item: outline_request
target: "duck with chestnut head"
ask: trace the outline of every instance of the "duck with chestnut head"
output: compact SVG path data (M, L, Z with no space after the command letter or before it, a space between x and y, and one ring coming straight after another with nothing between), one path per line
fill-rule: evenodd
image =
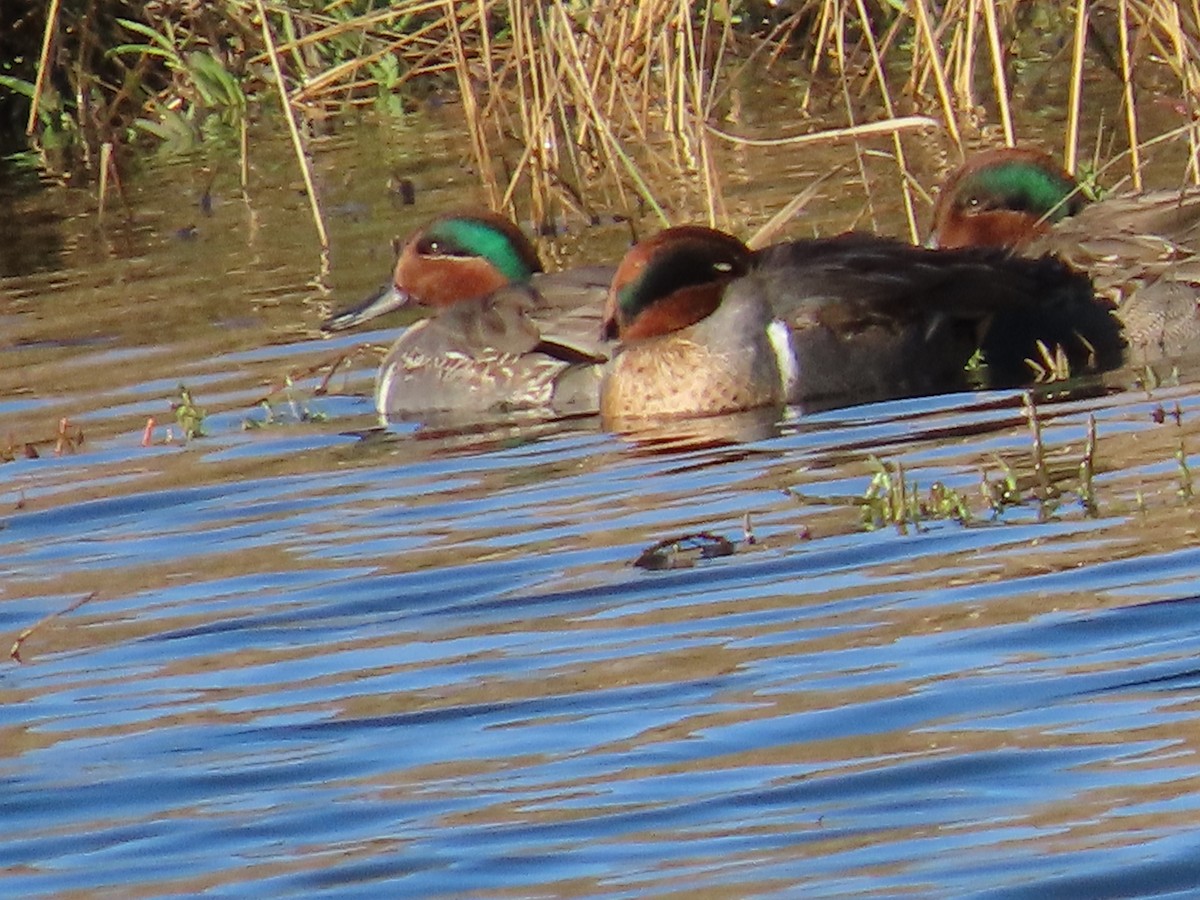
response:
M1075 179L1047 154L1033 148L1002 148L975 155L947 179L936 201L930 246L945 248L992 246L1006 247L1027 256L1053 254L1091 278L1097 297L1110 304L1123 327L1134 362L1200 352L1200 189L1164 190L1113 196L1088 203Z
M600 410L608 424L655 417L709 415L788 403L822 407L967 389L980 378L970 364L982 353L988 364L986 385L1005 386L1031 381L1034 374L1025 359L1036 358L1038 341L1062 346L1079 366L1098 358L1101 365L1116 365L1123 346L1117 322L1094 300L1088 281L1052 258L1022 259L997 250L936 251L864 233L782 243L754 252L729 234L697 226L682 226L665 231L633 247L618 267L605 304L604 334L621 342L600 384Z
M332 316L322 327L331 331L344 330L405 306L430 308L432 315L407 327L385 356L376 378L375 399L378 412L385 417L407 417L433 412L474 415L533 409L560 413L595 412L600 366L607 358L596 338L598 312L612 276L612 268L596 267L546 275L534 246L513 222L487 211L464 211L439 216L402 243L390 284L360 304Z

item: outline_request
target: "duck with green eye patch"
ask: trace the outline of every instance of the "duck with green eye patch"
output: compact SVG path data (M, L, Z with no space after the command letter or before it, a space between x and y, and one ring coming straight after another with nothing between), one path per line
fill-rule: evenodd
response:
M613 269L597 265L547 275L531 242L513 222L487 211L465 211L441 215L402 243L390 283L378 293L327 320L325 330L342 331L406 306L428 307L433 315L408 327L386 354L376 378L375 403L381 417L410 418L437 412L472 418L521 410L541 410L556 414L595 412L598 393L599 367L608 357L597 337L600 309Z
M980 380L973 364L982 353L987 362L986 387L1028 384L1035 376L1025 359L1038 357L1038 341L1061 348L1080 369L1092 361L1105 368L1119 363L1124 346L1117 321L1093 297L1089 281L1052 258L1024 259L996 249L934 250L864 233L786 242L754 252L729 234L698 226L671 228L635 246L619 264L605 305L604 332L621 343L606 369L600 395L601 417L607 426L619 431L646 419L712 415L792 403L811 409L969 389Z
M1131 362L1144 363L1200 352L1200 187L1112 196L1090 203L1075 179L1044 152L1030 148L1003 148L976 154L948 178L938 195L929 246L947 248L974 246L1007 247L1027 256L1055 255L1091 278L1097 298L1111 306L1123 328Z

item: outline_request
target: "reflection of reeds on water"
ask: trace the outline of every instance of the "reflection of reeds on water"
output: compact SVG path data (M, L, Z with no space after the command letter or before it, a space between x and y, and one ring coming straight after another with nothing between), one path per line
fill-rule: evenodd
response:
M436 84L456 87L475 162L489 205L547 224L561 211L595 219L596 211L651 212L662 222L685 215L728 226L721 171L714 158L713 128L737 132L738 86L788 56L806 61L811 77L796 93L796 116L804 115L813 94L840 92L845 115L835 138L853 144L866 185L856 128L921 112L935 118L955 155L981 123L995 117L1007 144L1021 140L1013 109L1042 101L1067 110L1063 162L1074 170L1081 137L1090 92L1119 88L1122 110L1101 128L1120 128L1134 188L1140 187L1143 157L1138 85L1153 85L1160 104L1164 78L1179 84L1176 111L1191 145L1189 175L1197 181L1200 11L1195 3L1124 0L1109 5L1011 0L910 0L905 4L868 0L819 0L775 5L753 0L645 0L616 4L588 4L563 0L412 0L375 9L335 4L320 8L234 0L218 8L164 1L144 5L139 21L121 20L131 9L100 2L98 14L85 17L71 4L48 6L43 52L32 46L25 57L41 61L26 81L9 76L6 86L30 96L29 131L35 135L74 130L86 168L96 170L96 148L126 143L129 127L165 140L191 128L202 135L205 116L244 120L248 104L276 91L310 124L348 107L418 96ZM1033 63L1066 72L1066 96L1038 100L1039 83L1023 96L1019 72ZM898 124L890 138L911 230L917 236L912 180ZM91 98L67 126L56 110L71 108L71 95ZM48 103L54 84L73 86Z

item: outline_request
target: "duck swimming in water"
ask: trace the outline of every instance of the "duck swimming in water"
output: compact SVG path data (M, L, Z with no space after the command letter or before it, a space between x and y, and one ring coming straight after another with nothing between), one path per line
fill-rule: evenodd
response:
M390 284L361 304L332 316L322 327L331 331L346 329L407 305L431 307L433 315L408 327L384 357L376 378L375 403L381 416L405 417L436 411L470 415L538 408L557 413L595 412L600 366L608 357L596 337L599 312L613 269L599 266L545 275L535 248L514 223L486 211L464 211L438 217L403 242Z
M754 252L730 235L704 227L682 226L665 231L633 247L618 267L605 304L604 334L621 341L600 387L600 414L608 424L651 417L708 415L787 403L845 404L966 389L975 384L969 364L981 353L987 359L987 386L1014 386L1034 379L1026 360L1038 356L1038 342L1061 346L1075 365L1118 363L1124 346L1117 321L1093 297L1089 281L1053 258L1025 259L987 248L939 252L864 233L782 243Z
M1031 148L1001 148L976 155L947 179L937 199L929 246L948 248L975 246L1007 247L1029 256L1053 254L1091 278L1097 297L1110 304L1123 327L1134 361L1148 361L1200 351L1200 188L1111 196L1092 203L1083 196L1075 179L1047 154Z

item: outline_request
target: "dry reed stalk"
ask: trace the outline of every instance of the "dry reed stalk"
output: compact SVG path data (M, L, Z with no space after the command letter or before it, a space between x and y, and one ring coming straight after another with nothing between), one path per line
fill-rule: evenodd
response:
M1187 105L1187 114L1189 127L1189 138L1191 149L1190 159L1193 169L1193 177L1194 183L1200 183L1200 161L1197 157L1197 123L1200 118L1197 113L1196 103L1197 95L1194 87L1199 79L1194 77L1190 80L1194 90L1186 92L1184 98ZM1200 0L1191 0L1191 38L1185 45L1194 50L1196 46L1195 37L1197 30L1200 30ZM1194 73L1194 63L1192 69Z
M809 75L809 81L806 86L799 105L799 111L807 113L810 104L812 87L815 82L821 59L827 54L826 45L830 39L829 35L839 6L839 0L822 0L820 15L813 42L813 55Z
M1174 59L1177 77L1181 80L1182 98L1189 101L1194 98L1198 77L1186 46L1187 42L1178 4L1173 2L1169 3L1159 1L1155 7L1156 11L1161 10L1160 24L1170 40L1172 52L1169 58ZM1188 168L1194 183L1200 183L1200 171L1197 166L1198 141L1195 128L1188 128L1189 150L1189 161Z
M960 11L963 7L963 0L947 0L940 12L940 17L934 30L943 46L943 57L952 93L958 103L963 103L959 90L959 83L965 62L963 48L965 20L965 14Z
M600 42L600 52L605 54L604 64L609 72L620 72L625 51L632 39L632 23L628 6L622 5L615 16L610 16L606 22L607 28ZM620 90L621 78L608 78L607 95L602 111L608 118L615 114L618 96L624 99L626 95ZM599 86L602 69L598 65L593 83L593 93ZM642 123L635 117L631 117L636 128Z
M846 11L843 5L839 3L836 15L835 26L836 39L834 43L834 49L840 74L839 84L847 119L852 128L856 124L853 104L850 96L848 68L845 53L846 43ZM859 183L866 196L865 210L872 216L872 230L877 230L877 224L874 220L874 198L871 188L871 180L868 176L862 150L857 140L853 140L852 144L855 155L855 162L859 178ZM869 26L869 22L864 19L864 24Z
M380 25L386 24L403 16L416 16L444 8L446 0L423 0L416 2L410 1L379 11L343 20L336 20L293 9L289 12L299 21L319 26L315 31L277 44L279 52L288 53L311 44L320 44L348 34L367 34ZM444 23L436 18L405 35L403 43L416 43L430 32L442 28Z
M896 41L901 32L902 27L907 20L901 16L897 16L881 40L877 41L880 58L886 61L889 57L890 49ZM858 96L863 98L870 88L870 79L864 79Z
M258 12L263 39L270 60L278 94L297 160L307 191L311 212L319 239L322 253L323 266L328 264L329 241L311 172L311 164L305 152L293 110L284 81L276 48L273 41L267 16L262 0L255 0Z
M623 170L643 200L655 213L664 225L671 224L669 219L652 193L646 180L630 156L624 151L609 122L602 117L595 97L589 90L590 83L588 66L584 61L577 37L570 27L568 10L559 1L558 11L566 26L557 33L563 38L559 51L563 58L563 69L581 111L590 117L601 149L609 161L610 169L615 174Z
M452 52L447 18L443 16L420 25L401 37L389 41L378 51L355 56L315 76L293 95L293 102L303 103L349 87L344 82L362 68L392 54L399 54L408 61L408 69L397 80L396 86L420 75L454 68L454 61L445 61L446 55ZM281 52L292 52L323 41L330 41L349 33L366 35L378 26L404 15L411 16L445 8L447 0L428 0L420 3L410 4L329 24L326 20L308 16L304 20L321 25L317 30L277 45ZM460 14L459 31L467 31L474 27L479 15L464 3L455 4L455 13ZM356 84L370 85L375 83L373 79L366 79ZM299 16L294 10L291 15Z
M901 177L901 191L911 239L914 244L920 241L919 229L917 225L908 168L899 132L893 132L892 137L895 160ZM871 57L875 79L879 86L881 98L887 116L891 119L895 119L895 109L887 84L882 61L877 45L871 32L867 29L864 34ZM867 21L867 13L864 0L855 0L862 21Z
M655 31L644 7L639 5L639 11L634 23L634 34L638 36L637 41L641 46L640 55L635 57L643 61L639 71L640 79L640 89L638 95L641 99L641 107L637 117L642 123L649 120L649 102L652 95L650 87L651 71L650 60L654 58L653 46L656 39ZM635 59L631 58L626 60L632 70L636 69Z
M47 13L47 17L31 101L29 116L26 127L26 135L33 135L38 119L40 101L49 73L49 62L54 35L57 29L59 12L61 5L60 0L51 0Z
M1161 144L1168 144L1176 141L1193 127L1192 123L1186 123L1148 139L1141 141L1138 147L1139 155ZM1094 174L1096 178L1103 176L1112 168L1125 161L1126 158L1132 155L1131 150L1126 149L1113 154L1102 164L1096 166ZM1109 187L1108 191L1117 192L1124 190L1126 181L1131 181L1131 176L1126 176Z
M845 166L839 166L821 175L809 184L778 211L746 241L746 245L753 250L761 249L771 243L798 211L808 204L816 195L825 182L844 171Z
M635 66L635 50L646 41L648 32L643 31L644 10L640 9L632 21L625 15L611 42L598 41L592 48L596 56L589 61L580 55L571 57L570 64L574 67L573 78L575 83L595 85L598 79L608 80L610 86L600 120L584 115L578 116L575 131L577 145L594 147L593 152L599 154L616 190L618 207L627 208L629 203L624 182L620 175L626 164L614 149L617 142L607 123L620 121L633 130L637 139L644 143L647 136L650 97L640 89L648 84L653 72L650 65ZM596 97L600 92L589 89L583 102L575 105L586 109L586 97Z
M1118 0L1118 15L1120 50L1120 60L1122 72L1124 109L1130 152L1131 174L1134 190L1140 192L1142 188L1140 150L1138 144L1138 127L1132 77L1132 61L1130 56L1128 12L1128 0Z
M98 219L102 220L104 215L108 185L109 169L112 157L112 143L107 141L101 145L100 152L98 199L98 206L97 213Z
M882 59L887 59L892 47L899 39L902 33L902 29L905 21L904 17L897 16L879 44Z
M965 108L973 110L975 106L974 91L975 49L978 38L976 32L979 15L979 0L968 0L966 15L966 29L963 38L963 45L965 54L962 59L959 72L960 94L960 101Z
M958 127L946 80L945 71L937 41L930 24L924 0L912 0L912 6L921 36L930 57L929 64L932 68L946 128L961 158L963 154L962 139Z
M711 82L707 107L711 111L740 82L743 74L768 48L773 48L762 67L769 70L787 48L789 39L799 26L805 8L801 9L779 23L766 35L759 39L750 53L736 58L737 66L729 76L724 79L725 87L719 87L721 81L714 78ZM724 57L726 45L730 43L733 30L730 20L726 17L722 35L721 48L717 64L713 70L717 70Z
M483 70L486 76L486 86L485 95L490 98L497 94L492 61L492 52L490 31L487 25L488 4L486 0L477 0L477 14L480 25L479 29L480 43L480 56ZM452 15L456 14L452 10Z
M723 25L720 36L716 40L716 54L710 65L712 76L709 80L707 91L703 93L703 101L700 105L701 115L707 119L714 111L718 97L723 96L723 91L718 92L718 86L722 80L719 76L725 61L725 51L732 37L732 29L730 17L726 14L723 18ZM701 37L701 48L708 48L714 39L709 29L712 16L705 16L704 27ZM759 45L751 54L752 58L763 45ZM697 84L701 83L698 77Z
M400 50L410 42L406 40L389 42L376 52L353 58L330 68L316 76L305 80L302 87L294 95L295 102L302 103L320 97L331 89L340 90L345 88L345 80L360 69ZM367 79L356 84L368 86L374 83L374 79Z
M598 96L600 79L617 80L610 53L601 36L609 31L603 15L599 20L594 8L583 23L578 47L579 57L570 60L565 54L552 54L543 65L543 84L547 91L547 121L554 123L546 137L548 152L542 161L547 199L553 195L566 207L589 219L593 217L590 201L585 198L587 186L597 168L592 157L592 148L598 143L591 116L576 115L573 111L582 105L572 93L572 82L566 71L567 65L578 65L579 82L588 96ZM557 34L573 27L570 10L559 1L554 16L543 20L542 28L556 47L558 42ZM624 202L624 188L618 183L618 190Z
M620 27L610 40L600 42L597 48L598 58L592 70L592 85L602 79L608 82L608 90L602 111L606 121L613 121L616 116L624 115L623 119L642 140L647 137L648 110L648 95L640 91L641 107L630 95L632 89L640 85L641 81L632 81L627 77L621 77L622 73L631 74L631 69L623 62L633 50L634 42L641 40L642 36L634 33L633 26L622 9ZM590 130L588 121L580 119L577 128L578 141L582 143L584 133ZM646 65L636 78L641 79L649 76L650 67ZM600 92L594 89L589 94L596 97Z
M804 10L802 5L797 11L793 13L786 19L775 26L769 34L759 41L758 45L746 59L746 63L753 61L759 54L768 47L774 47L768 56L765 66L768 70L774 65L787 47L792 35L799 28ZM727 28L730 23L726 20Z
M992 69L994 89L1004 131L1006 146L1015 146L1015 133L1010 105L1009 90L1006 81L1005 64L994 0L983 0L983 4Z
M712 13L712 1L707 4L704 19L704 27L698 37L694 33L690 15L685 12L688 6L687 0L679 0L685 11L682 17L688 24L689 41L686 50L687 99L690 110L688 131L703 183L705 203L709 224L713 226L728 220L715 161L711 154L708 136L703 126L710 113L703 72L711 70L711 82L717 81L719 76L719 58L710 66L706 65L711 36L707 32Z
M676 166L683 170L695 169L695 163L683 138L686 134L684 93L685 85L683 44L686 36L672 15L672 21L664 23L661 54L664 83L663 96L666 102L665 117L668 135L672 138L670 144Z
M484 136L484 124L480 118L468 61L458 18L455 12L455 0L444 0L447 15L446 20L450 29L450 41L464 113L480 178L492 209L496 209L501 195L495 174L490 148ZM490 59L486 64L490 66Z
M508 7L515 75L518 133L523 139L522 153L509 175L509 181L499 201L499 208L509 209L522 173L529 169L531 189L532 213L535 222L542 223L545 215L546 184L539 176L545 169L529 165L537 149L544 148L547 139L544 133L548 114L548 101L543 88L547 80L541 68L546 62L543 55L536 54L532 12L524 2L510 0ZM489 96L489 112L500 99L499 91L490 91ZM494 83L491 60L489 56L484 62L490 83ZM480 32L486 32L485 20L481 20ZM480 121L476 127L481 131L484 124Z
M276 48L279 53L290 57L292 65L292 71L294 79L301 84L305 84L309 77L309 67L306 63L306 57L300 46L296 45L292 40L297 32L297 22L292 12L285 7L277 11L282 32L289 38L290 47L286 50L280 50L277 43Z
M572 128L570 109L570 83L565 70L572 62L562 54L536 54L530 85L535 114L540 118L525 125L527 142L536 143L537 151L527 159L535 212L544 221L548 218L550 201L554 196L564 205L586 216L584 197L574 183L585 184L588 166L581 149L590 141L590 121L585 117L579 117L577 130ZM562 29L570 29L573 23L559 2L553 7L538 4L539 25L545 46L560 46ZM521 40L532 50L534 36L531 30ZM580 52L589 55L593 46L586 40ZM589 25L594 21L589 13Z
M1082 74L1084 54L1086 49L1086 34L1088 17L1087 0L1076 0L1076 16L1072 49L1072 67L1069 85L1068 118L1064 151L1064 167L1071 172L1075 171L1082 98Z
M668 37L664 42L664 55L666 59L664 70L667 74L667 96L670 100L668 120L668 131L677 163L681 171L690 173L697 170L698 164L694 146L689 139L690 135L687 92L688 85L687 72L688 66L687 49L691 39L688 28L675 14L668 26ZM685 13L684 19L690 24L690 15Z
M240 186L244 194L248 186L249 177L248 160L248 118L242 115L239 120L239 176Z

